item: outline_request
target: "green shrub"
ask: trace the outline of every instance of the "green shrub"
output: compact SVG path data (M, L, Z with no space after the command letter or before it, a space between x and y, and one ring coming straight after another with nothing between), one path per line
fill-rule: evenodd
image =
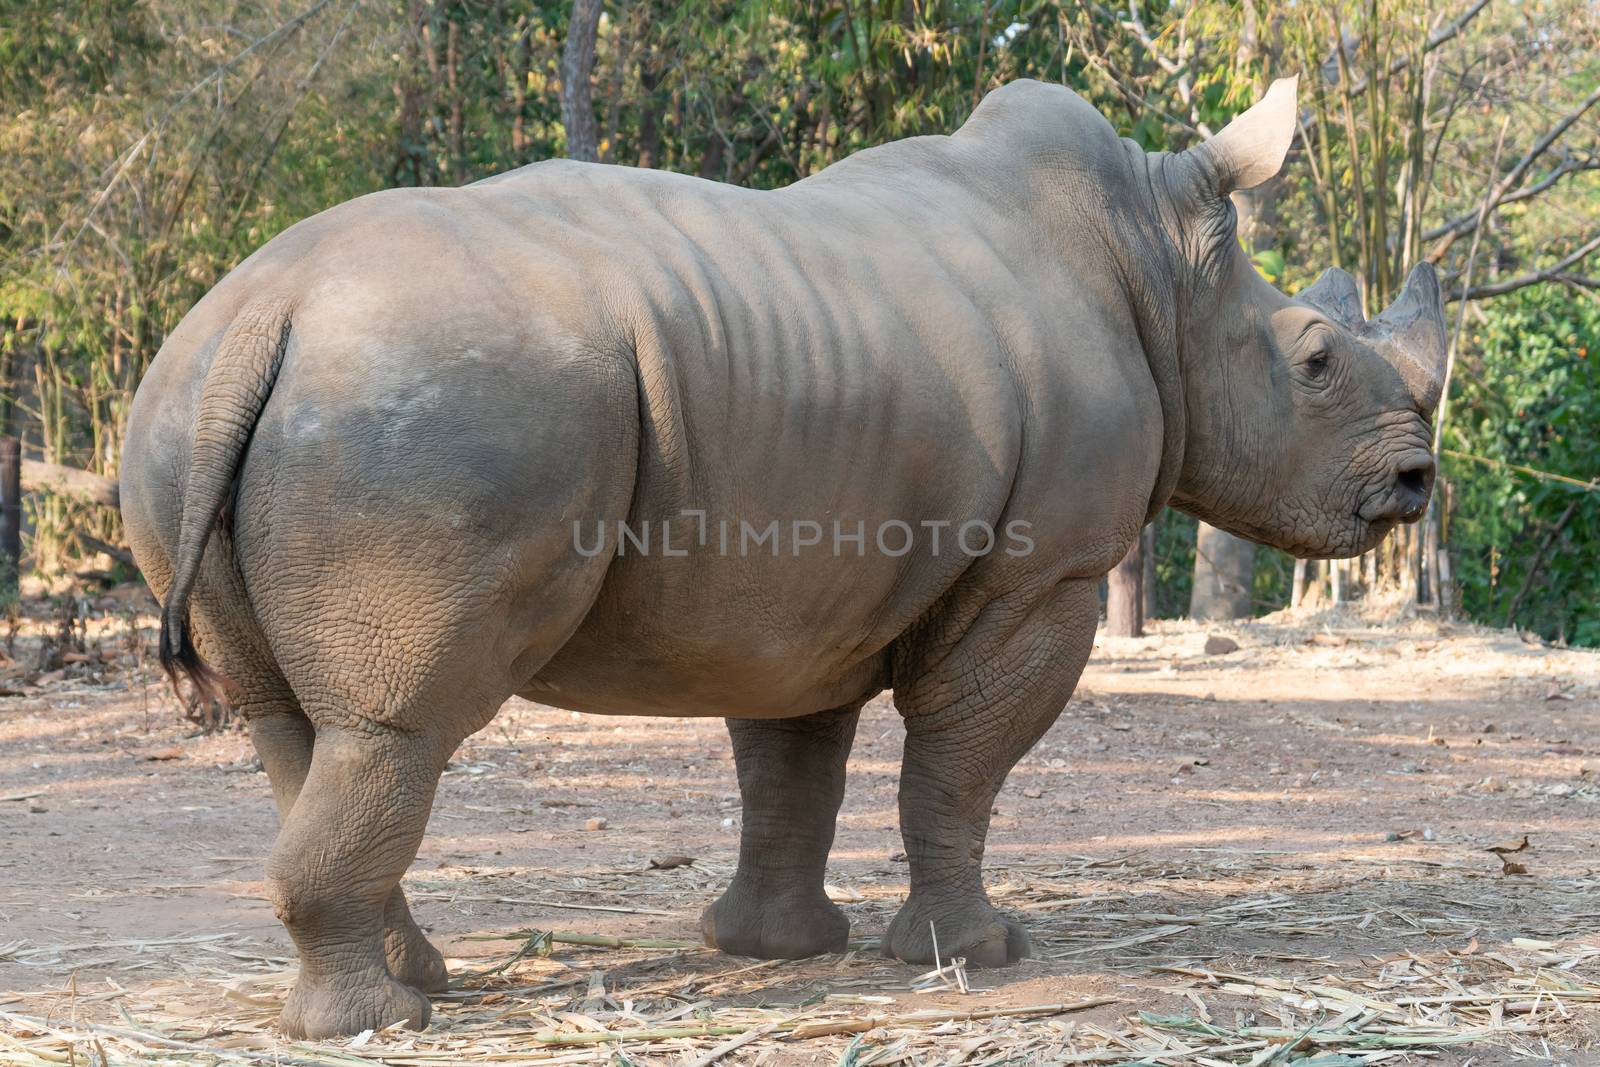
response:
M1482 306L1482 320L1470 326L1463 338L1445 443L1444 471L1450 483L1452 504L1447 534L1463 609L1470 618L1496 625L1518 624L1551 639L1586 645L1600 644L1600 616L1594 608L1600 593L1600 572L1592 565L1600 542L1600 496L1563 482L1515 470L1512 465L1587 480L1600 474L1600 387L1594 363L1600 348L1600 303L1555 285L1529 288Z

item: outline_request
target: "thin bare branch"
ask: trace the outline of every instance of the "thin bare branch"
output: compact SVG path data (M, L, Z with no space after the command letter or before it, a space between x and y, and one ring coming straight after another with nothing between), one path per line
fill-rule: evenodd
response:
M224 62L181 94L152 127L128 148L118 163L110 181L87 197L87 213L73 236L62 245L61 239L70 223L64 219L48 244L60 248L63 258L89 229L95 217L110 198L110 194L125 176L146 145L161 134L184 105L206 87L214 83L220 93L223 79L244 59L263 47L279 41L299 29L330 4L333 0L318 0L305 9Z
M1474 19L1489 4L1491 0L1479 0L1460 16L1431 34L1423 49L1424 54L1431 52L1459 35L1466 25ZM1391 68L1390 74L1396 74L1406 66L1409 60L1409 56L1403 55L1396 59L1395 64Z
M1444 375L1431 450L1437 463L1441 451L1444 431L1449 411L1450 389L1468 306L1464 300L1457 311L1454 329L1447 347ZM1483 230L1482 223L1492 209L1490 199L1495 187L1491 185L1486 188L1480 207L1480 218L1470 246L1464 273L1464 288L1470 291L1473 273ZM1503 120L1497 138L1490 173L1497 172L1511 118L1508 114ZM1430 511L1437 505L1430 499Z
M1467 11L1431 34L1421 49L1421 54L1425 56L1456 37L1480 13L1487 7L1491 0L1477 0ZM1392 77L1402 73L1410 64L1413 58L1412 54L1401 54L1392 61L1387 70L1387 76ZM1350 95L1354 97L1363 94L1370 85L1370 79L1364 78L1350 88ZM1341 37L1335 47L1336 53L1346 53L1346 47Z
M1600 157L1591 157L1585 159L1564 161L1538 182L1515 190L1502 197L1498 203L1502 206L1531 198L1546 191L1571 174L1593 170L1600 170ZM1430 241L1438 239L1455 227L1476 225L1478 212L1474 210L1463 214L1424 233L1423 239Z
M230 220L230 225L236 224L250 205L268 164L276 152L289 126L295 112L309 93L318 73L346 32L358 6L355 0L346 3L345 14L312 64L295 86L295 95L284 109L276 130L253 169Z
M1484 285L1467 287L1450 293L1447 300L1477 300L1506 294L1525 287L1543 282L1554 281L1586 287L1595 280L1571 274L1571 269L1600 248L1600 234L1596 234L1564 258L1548 267Z
M1600 290L1600 277L1563 273L1553 275L1552 280L1576 288L1588 290Z
M1058 23L1091 68L1102 74L1123 97L1135 114L1142 110L1149 110L1183 130L1209 137L1209 130L1198 129L1187 121L1166 111L1143 94L1106 58L1107 50L1094 29L1094 19L1085 20L1092 47L1080 40L1076 29L1062 16Z
M1460 216L1446 224L1438 238L1438 242L1428 255L1429 261L1437 263L1460 236L1470 232L1485 219L1521 184L1532 164L1563 136L1572 126L1600 101L1600 87L1596 87L1587 97L1565 115L1531 146L1495 187L1489 203L1489 211Z

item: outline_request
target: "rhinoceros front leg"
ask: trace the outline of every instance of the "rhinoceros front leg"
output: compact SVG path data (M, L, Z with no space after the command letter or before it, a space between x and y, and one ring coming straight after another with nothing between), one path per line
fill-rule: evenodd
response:
M836 816L843 797L846 764L862 704L857 704L796 718L772 720L726 720L732 740L743 805L741 841L737 872L727 890L701 916L705 943L733 955L790 959L846 950L850 923L841 911L824 893L824 869L835 831Z
M1012 767L1054 723L1074 688L1091 649L1098 615L1098 597L1093 580L1070 580L1041 595L989 604L967 635L929 671L895 693L907 730L899 797L902 834L910 867L911 893L884 938L883 953L913 963L933 962L935 941L942 959L962 956L974 967L1005 966L1031 954L1024 928L992 907L982 883L981 866L993 801Z

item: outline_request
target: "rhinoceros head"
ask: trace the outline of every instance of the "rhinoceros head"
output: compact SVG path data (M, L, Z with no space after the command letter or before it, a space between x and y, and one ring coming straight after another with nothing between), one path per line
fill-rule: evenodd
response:
M1264 99L1215 136L1175 158L1168 186L1188 294L1179 344L1187 417L1185 458L1173 504L1229 531L1306 556L1352 556L1373 546L1398 523L1415 521L1425 512L1434 481L1430 420L1440 398L1446 354L1446 331L1439 287L1432 265L1418 264L1390 308L1368 321L1354 278L1334 267L1294 298L1284 296L1259 275L1238 243L1230 193L1260 184L1279 172L1296 127L1295 81L1276 82Z

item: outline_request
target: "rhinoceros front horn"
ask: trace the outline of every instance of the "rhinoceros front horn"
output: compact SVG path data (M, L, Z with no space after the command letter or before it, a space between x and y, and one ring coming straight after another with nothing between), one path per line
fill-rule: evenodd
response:
M1318 309L1348 329L1357 330L1365 324L1360 297L1354 277L1337 267L1325 270L1312 285L1297 294L1297 299Z
M1434 266L1425 262L1413 267L1399 296L1371 323L1375 339L1388 362L1400 373L1419 409L1431 413L1437 406L1442 389L1448 346L1442 298Z

